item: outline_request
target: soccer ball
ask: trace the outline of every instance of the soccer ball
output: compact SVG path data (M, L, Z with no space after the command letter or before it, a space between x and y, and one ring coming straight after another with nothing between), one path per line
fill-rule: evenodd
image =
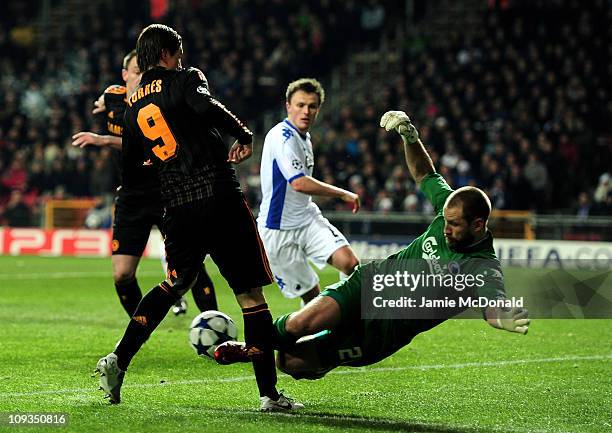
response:
M226 341L236 341L237 335L237 329L232 319L227 315L221 312L213 310L209 310L201 313L194 318L190 326L189 336L189 340L193 348L199 356L207 356L213 358L216 347L220 344Z

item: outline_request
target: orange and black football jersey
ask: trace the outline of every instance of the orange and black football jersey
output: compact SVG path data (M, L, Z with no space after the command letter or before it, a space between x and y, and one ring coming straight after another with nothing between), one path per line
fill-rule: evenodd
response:
M143 73L138 89L128 98L126 113L123 145L124 157L144 146L157 168L161 186L162 199L166 206L175 206L220 195L241 192L234 169L228 161L228 148L220 133L227 133L238 139L240 143L252 143L252 133L236 116L210 95L207 80L201 71L194 68L174 70L157 67Z
M104 92L104 101L106 109L107 125L108 132L113 135L121 137L124 125L124 114L126 106L126 87L121 85L110 85Z
M144 149L131 149L128 155L125 155L123 151L120 157L116 158L121 161L119 165L121 177L121 186L118 190L119 196L139 197L156 201L160 201L159 181L155 169L148 164L145 155ZM127 91L125 86L119 85L111 85L104 91L104 100L106 109L107 123L107 130L113 135L122 137L124 129L124 116L127 105Z

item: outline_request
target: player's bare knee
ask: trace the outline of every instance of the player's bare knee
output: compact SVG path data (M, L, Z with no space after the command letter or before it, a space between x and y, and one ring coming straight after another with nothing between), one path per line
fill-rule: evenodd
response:
M133 281L136 277L136 271L140 258L138 257L120 254L122 255L113 255L111 260L114 283L123 284Z
M241 308L251 308L265 303L266 301L261 287L257 287L249 290L249 291L236 294L236 298Z
M359 260L355 255L352 250L349 249L347 253L343 258L341 262L339 267L341 272L347 275L352 274L354 270L359 264Z
M342 270L344 274L348 275L352 274L355 269L359 264L359 261L357 257L353 254L352 254L347 263Z
M113 270L113 278L115 283L120 284L124 284L132 281L136 278L135 273L135 269L131 269L127 267L118 267Z
M354 271L355 267L359 265L359 260L351 248L347 246L345 246L336 251L330 258L328 262L346 275L350 275Z

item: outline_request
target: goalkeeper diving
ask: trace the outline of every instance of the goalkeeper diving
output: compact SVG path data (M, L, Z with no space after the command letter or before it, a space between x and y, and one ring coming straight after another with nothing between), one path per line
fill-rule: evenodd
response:
M435 210L435 216L426 230L406 247L384 260L358 266L348 279L329 286L314 299L298 311L277 318L274 322L275 345L278 351L277 364L279 369L297 379L317 379L340 365L358 367L375 363L391 355L411 342L415 336L432 328L468 308L444 309L429 317L410 317L410 312L398 319L384 319L364 316L362 308L362 292L370 289L366 284L368 275L400 265L412 266L416 263L431 273L452 273L454 268L476 268L483 275L482 284L474 288L474 296L490 301L483 309L483 317L494 328L526 335L530 321L526 310L518 307L502 307L497 301L507 301L501 267L493 247L493 236L486 226L492 207L483 190L473 187L462 187L454 191L436 171L415 127L403 111L390 111L381 116L380 127L399 133L402 139L408 170ZM217 347L214 358L221 364L250 361L258 353L242 343L226 342Z

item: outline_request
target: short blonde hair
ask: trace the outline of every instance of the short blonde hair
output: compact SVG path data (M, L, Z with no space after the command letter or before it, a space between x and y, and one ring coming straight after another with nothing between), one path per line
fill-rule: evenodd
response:
M124 57L123 62L123 69L127 70L130 62L137 54L136 49L134 49L131 51Z
M313 78L301 78L294 81L289 84L286 91L286 102L290 102L292 95L296 92L300 90L309 93L314 93L318 95L319 101L319 106L323 105L325 98L325 92L320 82Z

